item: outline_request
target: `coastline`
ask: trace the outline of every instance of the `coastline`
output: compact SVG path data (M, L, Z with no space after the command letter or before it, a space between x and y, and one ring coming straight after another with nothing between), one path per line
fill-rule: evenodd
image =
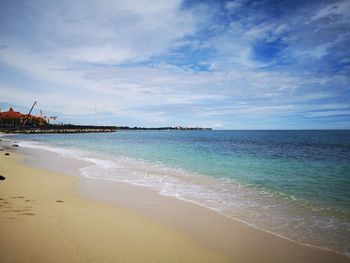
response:
M76 196L75 198L81 198L91 206L95 205L108 206L109 210L119 210L137 217L164 227L169 230L173 231L185 239L189 240L211 255L214 255L219 258L207 262L225 262L226 258L231 262L278 262L282 261L287 262L349 262L349 258L330 252L299 244L259 230L237 221L224 217L213 211L172 197L162 196L156 192L145 188L124 183L110 182L85 178L68 177L73 181L71 187L73 196L78 192L81 197ZM55 175L63 178L60 174L78 175L77 169L81 164L74 160L69 160L54 153L48 153L43 150L24 149L24 158L21 165L13 164L24 169L39 169L31 167L39 167L41 172L52 174L49 170L60 173ZM197 257L196 250L191 250L192 259L187 262L196 262ZM46 158L31 158L35 156L40 156ZM142 260L136 262L149 262ZM37 162L41 159L41 164ZM202 257L201 262L205 262ZM20 147L19 152L23 151Z

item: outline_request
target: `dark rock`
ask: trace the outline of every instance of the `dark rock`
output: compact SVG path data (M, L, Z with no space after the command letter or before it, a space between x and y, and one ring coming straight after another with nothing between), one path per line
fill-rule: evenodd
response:
M10 153L6 153L3 155L10 155Z
M5 177L0 175L0 180L5 180L6 178Z
M4 149L0 149L0 151L4 151Z
M19 147L19 145L18 144L14 144L11 146L15 147Z

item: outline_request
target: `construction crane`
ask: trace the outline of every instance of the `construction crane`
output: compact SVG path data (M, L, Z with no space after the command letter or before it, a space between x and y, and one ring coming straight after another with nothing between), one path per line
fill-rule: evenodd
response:
M26 124L29 117L34 107L37 103L37 101L35 101L32 106L29 112L25 118L22 124L23 125L25 125Z
M49 125L50 123L50 119L56 120L58 117L56 116L47 116L43 115L43 111L41 109L40 112L40 117L45 120Z
M57 116L49 116L51 117L46 117L46 118L48 122L48 125L50 123L50 119L56 120L57 118Z

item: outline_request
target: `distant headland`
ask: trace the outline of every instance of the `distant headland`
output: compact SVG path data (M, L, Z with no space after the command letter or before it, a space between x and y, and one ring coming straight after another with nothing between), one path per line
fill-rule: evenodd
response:
M120 130L160 130L212 130L211 128L189 127L175 126L177 127L151 127L153 128L144 127L113 126L85 125L63 124L50 124L50 119L57 119L57 116L51 117L43 116L42 113L38 116L32 115L31 113L36 103L36 101L30 110L28 114L26 114L16 111L11 107L8 111L0 112L0 132L11 133L81 133L113 132Z

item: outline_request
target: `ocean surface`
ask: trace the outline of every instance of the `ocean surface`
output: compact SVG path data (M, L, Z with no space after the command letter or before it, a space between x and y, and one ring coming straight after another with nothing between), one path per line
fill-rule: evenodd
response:
M11 136L12 139L19 140L23 146L41 148L57 152L69 158L75 158L93 161L92 165L81 169L82 176L100 180L115 180L148 187L157 190L160 194L174 196L213 209L226 216L240 220L248 224L298 242L328 249L350 256L350 131L124 131L101 134L44 134Z

